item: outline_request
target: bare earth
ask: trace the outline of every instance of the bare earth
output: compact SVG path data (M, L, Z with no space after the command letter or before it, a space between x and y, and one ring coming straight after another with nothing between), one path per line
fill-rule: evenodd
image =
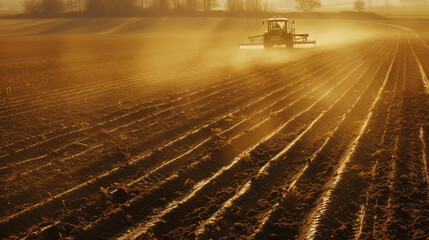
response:
M106 19L87 19L0 20L0 218L0 238L55 239L63 238L80 239L345 239L427 239L429 235L429 34L426 21L414 21L399 27L398 22L361 22L337 20L296 20L296 32L309 33L318 43L317 48L285 50L238 50L238 42L264 30L260 19L188 18L168 18Z

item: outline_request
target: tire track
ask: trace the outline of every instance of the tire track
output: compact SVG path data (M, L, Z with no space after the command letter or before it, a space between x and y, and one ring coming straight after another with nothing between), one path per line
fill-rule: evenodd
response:
M426 143L424 139L425 139L425 134L423 128L424 127L420 127L420 132L419 136L422 146L423 146L422 151L422 161L424 166L424 170L426 182L428 185L428 190L429 188L429 176L427 154L428 152ZM429 191L428 192L429 194Z
M429 95L429 81L424 69L420 60L417 56L415 52L414 48L411 42L411 38L412 37L408 38L408 43L410 44L412 53L418 66L423 84L425 88L425 93ZM414 33L414 39L416 39L420 40L419 35L418 37L416 33Z
M374 64L375 74L369 78L373 80L360 97L349 110L346 116L341 117L341 124L335 124L338 128L333 129L328 135L325 141L322 141L320 148L316 149L303 169L299 172L292 166L293 171L297 171L295 176L293 172L289 175L294 176L284 184L280 184L279 190L275 189L264 196L268 197L278 199L272 208L263 205L263 203L259 203L253 212L249 217L249 222L253 224L256 229L252 237L256 239L278 238L283 239L294 237L299 238L300 232L308 216L314 207L317 198L321 195L322 187L334 172L334 168L339 158L347 145L353 139L353 134L360 125L360 122L372 101L371 98L375 98L377 87L378 81L383 73L384 68L384 62L387 62L387 56L383 53L393 44L388 42L379 52L381 57L386 60L378 61L383 64ZM259 206L264 207L261 209L270 209L268 210L260 210ZM251 229L246 233L252 235ZM278 193L274 195L270 196L273 193ZM377 55L374 52L372 56ZM365 89L365 86L359 87Z
M389 222L388 210L390 207L390 198L392 190L393 173L395 168L394 162L397 157L397 152L398 134L401 127L400 120L400 113L403 102L403 95L406 77L405 72L406 68L404 56L400 56L399 69L395 87L393 91L393 98L388 109L388 113L384 125L384 129L381 138L381 143L377 151L373 154L376 159L371 175L371 184L367 191L366 202L361 208L364 211L358 214L358 224L355 230L355 239L370 238L387 238L386 223Z
M339 183L343 178L344 173L347 171L346 168L354 155L357 148L360 143L360 140L364 134L369 123L371 119L377 104L382 94L387 83L392 70L393 64L396 58L397 52L398 54L399 42L396 47L395 53L388 69L385 77L381 86L378 91L376 96L370 107L368 114L367 114L363 123L360 128L357 136L353 140L350 144L346 153L340 160L340 164L335 174L333 181L329 184L328 189L321 197L322 200L315 209L311 216L311 222L308 228L304 229L304 234L303 238L312 239L319 235L319 231L320 221L325 215L327 210L332 201L332 195L336 190Z
M425 179L424 163L422 160L424 147L421 142L420 137L420 132L421 124L427 123L427 117L425 113L428 108L427 101L427 94L419 76L419 70L418 65L411 50L411 45L406 38L408 44L404 48L404 54L406 58L406 64L407 80L403 99L404 103L401 112L402 119L401 126L397 139L397 158L395 158L394 179L392 186L392 193L389 199L389 221L387 224L387 232L389 237L394 238L402 238L423 239L428 237L429 233L426 229L425 224L428 220L429 213L428 208L428 185Z

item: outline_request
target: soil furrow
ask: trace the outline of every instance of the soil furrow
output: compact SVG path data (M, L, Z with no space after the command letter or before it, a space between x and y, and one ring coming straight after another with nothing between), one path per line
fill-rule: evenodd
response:
M65 93L63 92L58 94L58 96L51 96L45 97L40 100L31 99L30 105L27 101L22 107L19 107L14 105L11 110L7 111L0 111L1 116L0 119L6 118L17 115L36 111L39 109L44 109L58 106L63 104L51 104L58 102L60 103L66 101L69 103L74 101L70 99L78 99L89 96L93 97L94 93L97 94L102 94L108 92L115 89L126 88L137 86L142 83L142 76L131 77L131 78L116 80L109 82L101 82L97 84L93 84L80 89L70 90ZM179 77L184 76L192 72L198 72L200 68L196 68L191 70L188 69L184 71L171 72L170 75L171 76ZM160 72L159 77L157 78L163 78L170 77ZM151 81L159 81L160 79L151 79ZM151 76L146 74L145 78L149 78ZM48 100L52 97L52 101ZM24 110L26 109L32 109L30 110ZM212 68L213 66L208 67ZM147 80L145 83L147 84ZM40 104L36 103L40 102Z
M308 166L302 173L298 173L299 179L290 183L292 187L288 190L274 210L269 211L269 218L263 215L259 216L256 210L255 217L260 220L264 221L262 225L255 236L258 239L263 239L271 236L277 236L277 238L289 238L293 236L298 236L306 220L306 218L314 207L316 200L323 190L323 186L332 174L336 166L341 153L343 152L347 145L352 139L354 133L360 124L361 119L371 102L371 98L375 97L375 93L377 84L381 84L377 80L386 68L385 64L373 66L379 68L373 78L372 82L347 115L342 124L330 135L329 140L322 144L321 149L318 149L310 159ZM386 58L382 52L380 55ZM388 44L386 48L393 44ZM382 63L386 61L379 61Z
M383 133L380 141L380 145L374 156L376 160L371 175L371 184L367 192L366 201L362 208L366 210L359 217L361 219L355 239L360 239L373 238L377 239L382 238L389 238L386 234L386 224L389 220L388 214L392 184L393 172L395 167L394 164L397 148L397 137L400 127L400 112L402 107L403 99L402 95L404 90L406 77L405 72L406 67L405 62L405 57L399 54L400 61L397 66L399 70L396 75L397 80L393 93L393 98L388 109L388 114L385 121Z
M191 205L195 207L190 208L192 209L197 207L192 204L187 201L191 200L190 202L200 201L202 199L199 199L201 194L205 194L202 192L207 191L209 191L204 189L210 188L213 187L207 184L215 180L212 177L212 180L204 181L201 182L202 186L206 186L203 188L199 188L194 191L197 191L198 193L199 198L197 199L193 199L193 197L189 198L185 198L186 205L185 203L181 203L179 207L174 209L174 212L181 212L180 210L183 206L184 204L188 209ZM214 175L218 178L221 176L224 178L223 176L226 175L230 175L232 174L232 176L235 174L229 173L233 170L233 171L237 171L240 164L240 167L245 167L241 165L245 164L246 165L245 161L234 161L230 167L226 168L224 173ZM169 211L167 211L168 216L165 218L170 218L173 213L169 213ZM160 226L156 226L156 230L157 229L163 228ZM222 182L226 181L224 180L226 179L222 179ZM195 194L191 194L188 196L192 196ZM286 124L282 126L284 127L288 124ZM240 157L237 159L239 160L242 158ZM185 211L189 213L189 210ZM159 223L157 224L161 224L163 223ZM174 202L173 205L175 205Z
M357 210L355 205L361 200L359 195L363 190L367 182L367 175L360 175L364 170L368 170L353 159L358 158L365 158L364 152L359 150L364 146L368 148L367 144L375 141L369 141L367 133L371 135L378 132L371 126L370 122L373 121L372 117L377 109L377 105L384 94L385 88L389 81L392 73L393 65L397 57L399 43L396 48L382 83L378 90L376 95L360 128L357 135L350 144L346 152L339 161L339 166L335 172L335 176L325 192L321 197L321 201L315 209L311 217L310 225L308 225L308 229L304 229L304 238L312 239L315 238L321 238L329 236L339 237L350 236L351 227L346 225L343 227L344 224L351 224L350 217ZM348 195L341 192L350 189L350 186L355 186L353 194ZM334 220L332 216L338 216ZM342 214L340 219L338 214ZM380 118L379 114L375 117ZM374 138L378 137L376 133ZM364 140L361 141L362 136Z
M183 103L178 106L167 106L167 108L158 110L158 107L149 107L152 111L145 112L145 109L133 112L104 121L91 126L82 128L74 131L50 138L45 140L23 148L14 150L13 158L15 162L18 157L26 157L28 154L24 151L37 152L36 148L40 148L46 151L46 145L49 145L51 148L56 146L52 144L56 141L62 143L61 138L69 138L70 135L77 135L75 138L79 137L83 135L83 138L89 132L96 132L111 127L111 125L115 126L115 122L121 126L126 124L122 122L125 120L134 122L136 118L141 118L140 122L145 121L145 123L151 123L147 121L150 119L154 119L154 117L162 116L170 113L179 107L191 106L193 104L199 104L200 101L208 100L212 100L213 96L223 94L227 94L224 92L230 88L226 87L226 89L218 90L209 94L193 100L187 101L180 101ZM234 81L240 83L238 84L242 86L246 86L246 83L242 81ZM257 81L253 78L247 83L249 84L253 81ZM9 161L3 158L2 162L6 163Z
M329 123L329 117L327 120L325 114L329 115L334 107L337 107L337 105L355 85L352 84L342 91L336 91L342 93L333 103L310 123L307 128L303 131L283 149L260 168L256 175L242 187L239 192L222 205L220 209L197 230L197 237L202 239L213 238L219 238L220 234L231 237L244 228L241 220L241 225L235 224L238 219L243 219L246 215L251 207L249 203L256 202L258 197L262 194L264 190L272 189L281 179L281 175L289 175L292 169L296 168L300 169L308 157L310 157L312 150L306 149L310 155L303 157L299 156L298 152L303 151L302 146L306 146L305 142L309 142L310 137L315 142L324 142L322 136L330 131L323 132L323 124ZM286 170L284 164L288 157L292 158L287 164ZM346 80L349 80L349 76L338 82L341 83ZM340 112L339 116L334 116L334 119L344 114ZM312 129L319 127L317 133ZM234 225L234 230L230 230L231 225ZM325 121L321 124L321 119ZM363 77L359 75L358 79ZM331 94L328 91L326 95ZM298 162L296 159L302 159ZM352 82L356 83L356 79ZM239 232L237 237L241 235ZM352 70L351 74L355 73Z
M120 214L124 214L122 212L116 213L117 212L112 213L118 215L123 216ZM154 178L157 179L161 179L164 177L156 177L158 178ZM177 179L170 180L172 179L168 180L171 181L175 180ZM93 228L98 229L97 227L93 227ZM163 185L167 185L167 186L169 185L165 184ZM133 205L135 205L134 203ZM109 226L108 224L107 226ZM167 176L166 177L167 179ZM140 200L141 202L141 199Z
M311 131L301 140L294 146L286 147L287 152L273 158L273 164L276 165L268 168L272 172L259 172L257 176L248 183L256 186L249 188L249 192L241 196L241 199L236 199L232 207L241 209L239 213L225 213L226 215L222 215L222 223L217 224L223 231L221 236L228 236L237 238L241 235L245 235L255 237L256 233L260 232L273 213L278 210L279 203L275 201L280 197L283 198L295 185L316 155L324 148L331 137L343 122L347 115L361 97L364 91L370 85L361 82L357 85L358 79L372 79L371 74L368 70L365 73L357 78L354 83L354 91L348 90L346 99L341 99L343 103L336 106L331 105L332 113L330 112L320 122L315 124L318 131ZM227 221L231 224L238 220L240 219L240 226L236 224L230 228L225 222ZM337 114L337 116L329 116L329 114ZM215 234L219 234L219 232L212 230ZM360 88L365 88L359 92ZM316 144L321 142L321 146ZM272 209L267 209L267 207L272 207ZM332 129L337 123L338 125Z
M428 99L419 71L419 66L411 50L412 46L410 42L406 38L406 43L403 49L403 53L405 57L406 71L408 78L406 82L403 99L403 106L401 109L401 127L397 139L397 158L395 158L394 176L392 186L392 192L389 202L389 221L387 224L387 236L393 238L423 239L429 237L429 232L422 227L427 223L429 214L428 209L428 187L425 177L423 157L423 151L424 147L419 136L421 125L427 124L428 117L427 114L428 105L427 103Z

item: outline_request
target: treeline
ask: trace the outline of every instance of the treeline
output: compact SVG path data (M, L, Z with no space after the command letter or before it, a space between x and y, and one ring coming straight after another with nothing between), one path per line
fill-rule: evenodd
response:
M272 10L268 0L227 0L226 3L226 10L231 11L238 12L242 11L251 12L260 12L262 11L267 12Z
M80 12L95 15L130 15L148 12L166 12L170 11L185 12L209 12L220 7L217 0L24 0L24 8L27 14L37 14L44 15ZM227 0L224 7L227 11L236 12L266 12L270 10L269 0Z

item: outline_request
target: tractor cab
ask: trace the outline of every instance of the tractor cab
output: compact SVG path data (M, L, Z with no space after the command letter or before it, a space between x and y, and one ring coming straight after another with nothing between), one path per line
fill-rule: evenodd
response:
M292 28L292 24L285 18L272 18L267 21L268 25L268 29L267 33L275 34L286 33L290 33Z
M284 45L288 47L293 47L294 41L294 34L293 21L286 18L271 18L267 20L267 30L264 35L264 44L265 48L270 48L276 46Z

